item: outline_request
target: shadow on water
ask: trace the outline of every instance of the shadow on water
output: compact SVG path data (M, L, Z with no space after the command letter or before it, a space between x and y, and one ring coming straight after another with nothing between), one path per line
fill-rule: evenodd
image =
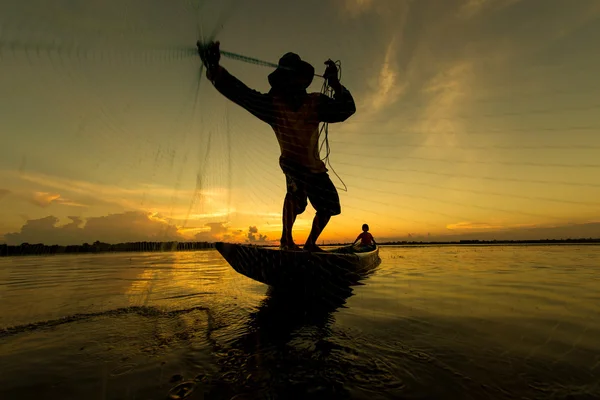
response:
M344 370L337 364L333 352L350 350L336 344L332 327L335 321L335 314L340 308L344 308L348 298L354 295L354 287L362 283L373 271L334 282L320 282L313 291L304 285L294 289L269 287L265 298L255 312L251 313L242 334L223 346L215 353L221 372L220 377L210 382L207 398L230 399L233 395L237 399L251 399L274 398L289 399L312 398L351 398L344 386Z

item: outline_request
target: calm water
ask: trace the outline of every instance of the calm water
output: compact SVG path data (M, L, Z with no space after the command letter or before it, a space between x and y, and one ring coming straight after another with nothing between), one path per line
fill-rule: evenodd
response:
M202 399L301 398L438 399L600 399L600 246L501 246L495 247L386 247L381 250L382 263L373 275L339 295L300 298L289 293L277 293L234 272L216 252L78 255L0 259L0 399L154 399L177 398Z

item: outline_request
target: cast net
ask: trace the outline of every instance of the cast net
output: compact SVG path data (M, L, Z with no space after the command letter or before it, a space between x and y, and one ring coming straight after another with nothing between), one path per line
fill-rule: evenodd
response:
M600 166L597 2L582 1L563 8L544 3L536 13L523 1L441 1L437 2L332 0L274 1L166 1L0 0L0 231L4 254L76 253L77 257L3 257L0 275L1 337L15 344L9 386L0 385L11 399L19 387L19 377L34 367L22 353L35 348L19 342L25 333L51 332L83 348L95 342L85 356L101 354L114 370L80 372L109 381L124 374L141 374L151 358L187 349L185 360L168 368L196 372L175 396L206 383L217 393L229 381L237 394L244 385L281 385L294 379L341 392L350 385L356 393L381 392L392 397L417 394L447 381L446 390L503 396L515 397L517 393L598 395L598 361L597 250L592 246L560 247L380 247L381 264L356 292L339 283L333 300L296 300L236 273L215 249L190 252L220 242L278 246L281 233L285 179L279 166L279 146L270 127L222 96L207 79L194 43L220 40L223 66L248 86L263 93L269 92L268 75L286 51L296 52L322 75L326 59L341 60L341 82L354 96L358 112L344 122L321 127L320 149L341 199L342 215L334 216L318 241L320 246L352 243L366 222L378 243L584 239L599 238ZM310 204L294 225L294 239L301 245L310 232L314 211ZM191 355L202 358L205 350L219 359L200 376ZM333 94L318 75L308 91ZM137 382L131 391L160 390ZM47 362L70 350L56 347ZM328 369L313 363L317 349ZM106 399L118 396L104 385Z

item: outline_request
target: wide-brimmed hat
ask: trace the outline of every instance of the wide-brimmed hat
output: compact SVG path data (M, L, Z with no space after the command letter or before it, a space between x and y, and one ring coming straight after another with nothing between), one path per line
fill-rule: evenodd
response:
M301 60L300 56L294 53L290 52L280 58L277 69L267 77L272 88L277 88L289 86L291 81L296 80L305 89L309 87L312 82L314 75L314 67L306 61Z

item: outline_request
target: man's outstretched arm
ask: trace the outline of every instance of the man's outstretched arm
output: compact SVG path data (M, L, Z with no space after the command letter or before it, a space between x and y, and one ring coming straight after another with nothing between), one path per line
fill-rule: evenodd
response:
M220 56L219 45L219 41L204 47L198 44L200 56L207 69L206 76L220 93L233 102L237 104L264 122L271 124L273 120L273 112L272 101L270 96L251 89L238 79L232 75L223 67L219 63Z

